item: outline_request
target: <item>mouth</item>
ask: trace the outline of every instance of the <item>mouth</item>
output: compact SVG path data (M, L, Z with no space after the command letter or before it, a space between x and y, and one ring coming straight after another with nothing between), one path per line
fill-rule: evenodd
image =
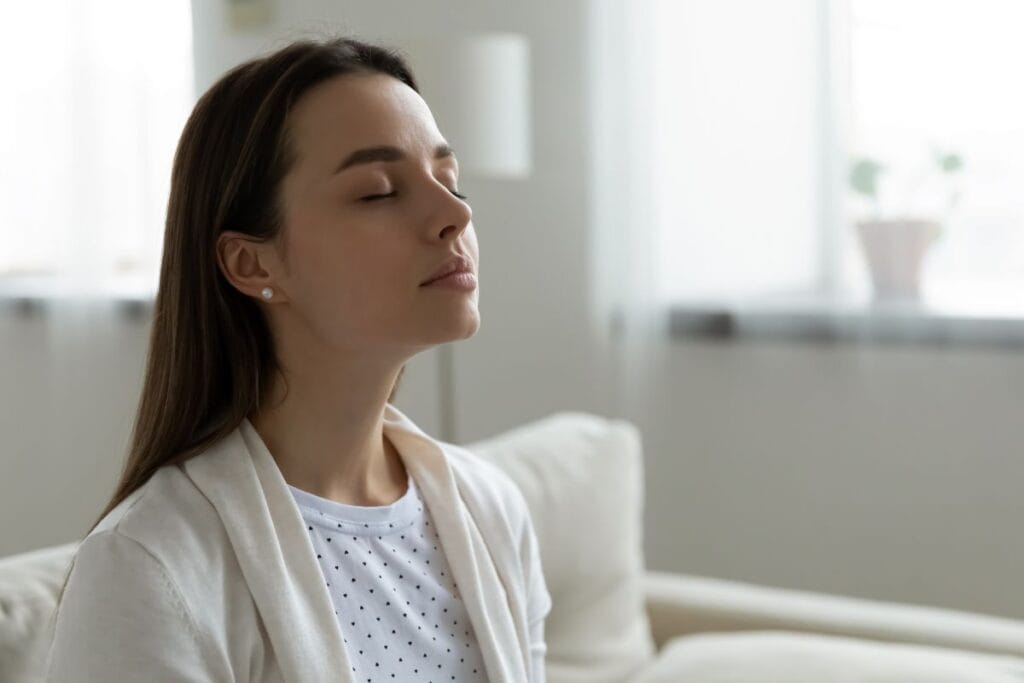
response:
M451 259L445 263L427 280L422 282L420 286L425 286L443 280L455 280L460 279L467 280L471 279L475 281L475 270L471 261L465 257L460 255Z
M456 271L444 276L430 281L420 286L427 287L450 286L459 289L475 289L477 283L475 274L470 271Z

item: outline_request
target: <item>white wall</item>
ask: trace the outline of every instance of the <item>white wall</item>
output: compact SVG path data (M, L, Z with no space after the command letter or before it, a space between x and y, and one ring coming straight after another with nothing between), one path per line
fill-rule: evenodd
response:
M680 345L654 366L663 380L634 411L645 438L648 468L647 548L650 565L769 584L931 604L1024 618L1024 595L1017 585L1024 574L1024 548L1019 531L1024 512L1021 426L1024 361L1020 354L846 346L829 347L757 343L722 345L695 342Z
M148 324L104 317L73 345L63 344L65 328L55 329L43 316L26 316L6 306L0 308L0 432L3 436L0 485L0 555L67 541L86 531L110 497L130 428L131 412L140 384Z
M647 474L646 542L648 566L795 587L980 610L1024 618L1024 596L1017 577L1024 575L1024 548L1018 530L1024 511L1017 489L1024 476L1019 433L1024 365L1021 355L987 352L750 343L723 345L680 343L655 364L657 382L647 397L622 413L643 429ZM532 41L535 173L529 180L510 182L465 178L481 248L481 329L475 337L456 345L458 441L469 442L561 409L584 410L606 415L614 404L607 350L591 326L587 92L587 2L575 0L554 3L404 2L277 2L275 24L264 32L237 35L224 29L220 0L194 0L199 80L204 88L225 68L264 48L279 31L344 24L362 37L387 41L392 36L494 29L522 32ZM70 539L86 527L112 487L134 406L145 349L146 325L126 323L107 330L107 341L82 346L76 381L51 388L43 322L3 315L0 319L0 426L6 440L0 494L0 555ZM437 430L433 358L424 353L411 369L398 402L429 431Z

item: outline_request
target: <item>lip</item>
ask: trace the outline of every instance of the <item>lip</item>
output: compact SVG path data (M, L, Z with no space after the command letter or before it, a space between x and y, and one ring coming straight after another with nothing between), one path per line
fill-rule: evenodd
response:
M458 271L425 284L423 287L428 288L445 288L463 291L470 292L476 289L477 285L476 277L473 273L466 271Z
M447 261L435 271L433 275L425 281L421 283L421 287L435 282L453 275L466 274L471 276L475 276L475 271L472 262L467 258L461 255L457 255Z

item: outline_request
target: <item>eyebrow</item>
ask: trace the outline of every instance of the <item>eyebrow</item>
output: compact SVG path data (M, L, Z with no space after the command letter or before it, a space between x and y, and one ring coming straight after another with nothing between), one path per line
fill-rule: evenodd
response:
M400 149L393 146L378 146L356 150L344 159L334 172L336 174L355 165L383 161L390 162L404 160L408 156ZM450 145L444 143L436 146L434 150L434 159L441 159L455 156L455 152Z

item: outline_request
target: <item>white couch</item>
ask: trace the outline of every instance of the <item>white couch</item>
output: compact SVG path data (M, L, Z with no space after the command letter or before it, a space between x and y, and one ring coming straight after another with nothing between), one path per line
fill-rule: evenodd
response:
M645 570L642 551L643 465L640 434L630 422L565 411L466 446L504 469L520 486L532 511L553 606L547 622L547 676L550 683L633 681L640 683L848 682L993 683L1024 682L1024 622L973 614L755 586L707 578ZM71 543L0 559L0 683L41 682L40 672L48 644L45 626L76 544Z

